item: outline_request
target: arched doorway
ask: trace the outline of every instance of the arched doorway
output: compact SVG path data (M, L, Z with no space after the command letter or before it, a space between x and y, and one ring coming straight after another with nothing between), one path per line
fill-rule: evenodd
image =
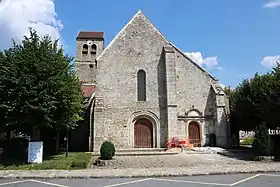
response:
M190 143L191 144L193 144L195 148L196 147L200 147L201 145L200 127L198 123L193 121L194 122L190 122L188 128L188 132Z
M153 146L153 126L151 122L149 120L145 119L138 119L134 125L134 147L137 148L152 148Z

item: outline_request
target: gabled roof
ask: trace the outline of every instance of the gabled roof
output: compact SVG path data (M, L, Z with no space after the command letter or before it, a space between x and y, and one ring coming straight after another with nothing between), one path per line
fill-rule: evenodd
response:
M159 33L158 34L168 43L168 41L163 35L155 26L142 12L143 11L139 10L138 11L132 18L121 30L113 39L108 45L102 52L96 60L98 61L103 55L116 41L123 33L129 25L131 25L134 20L139 17L143 17L147 20L148 24L151 24L154 28L155 31Z
M98 61L106 52L116 41L118 37L119 38L126 29L137 17L142 16L147 20L149 24L153 25L155 31L159 33L159 35L177 51L183 55L186 59L192 63L198 68L202 71L208 76L215 81L218 81L218 79L217 79L211 75L204 69L192 60L181 50L172 43L167 40L164 36L155 26L142 12L140 9L132 18L121 30L113 39L108 45L102 52L96 60Z
M208 72L200 66L186 55L185 53L172 43L170 42L169 41L170 45L171 45L173 46L175 50L176 50L181 54L192 63L207 75L213 79L214 81L218 81L218 79L217 79L211 75L208 73L210 72Z
M83 96L86 97L91 97L91 96L95 91L95 85L90 85L84 84L80 86L82 87L81 88L83 92Z

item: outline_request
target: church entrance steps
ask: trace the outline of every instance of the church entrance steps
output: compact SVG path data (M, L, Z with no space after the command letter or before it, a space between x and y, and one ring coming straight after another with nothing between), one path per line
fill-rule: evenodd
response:
M165 148L134 148L130 149L117 149L116 152L164 152L165 150Z
M165 149L163 148L134 148L132 149L117 149L115 153L115 156L147 156L164 155L175 155L181 152L181 150L171 151L165 151ZM100 156L100 153L98 152L92 152L93 156Z
M209 154L217 153L225 151L225 149L218 147L195 147L191 149L191 150L196 153L200 153L204 154L203 153L207 154L211 153Z

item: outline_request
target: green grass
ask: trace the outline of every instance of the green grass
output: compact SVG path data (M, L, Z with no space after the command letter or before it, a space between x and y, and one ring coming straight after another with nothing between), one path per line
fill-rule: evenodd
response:
M246 138L239 144L244 145L252 145L254 140L256 139L253 137L249 137L247 138Z
M41 170L56 169L60 170L65 169L69 170L72 169L86 169L91 160L92 155L89 153L77 153L71 152L66 158L65 153L61 153L56 155L51 156L47 156L41 164L35 164L21 163L13 162L9 161L9 162L0 163L0 170Z

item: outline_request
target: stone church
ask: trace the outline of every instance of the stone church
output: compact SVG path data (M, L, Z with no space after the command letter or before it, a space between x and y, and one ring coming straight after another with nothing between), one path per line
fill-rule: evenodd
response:
M104 32L80 32L76 39L76 53L75 66L77 74L82 82L82 89L86 100L87 114L81 128L88 133L73 133L74 140L73 144L86 143L88 151L99 151L100 145L106 140L112 141L118 149L151 148L157 148L164 147L167 140L173 137L189 140L195 146L207 146L214 140L217 146L226 147L230 145L231 135L228 117L229 113L228 100L223 90L216 79L189 58L177 47L166 39L163 35L142 12L138 11L132 18L105 48L104 43Z

